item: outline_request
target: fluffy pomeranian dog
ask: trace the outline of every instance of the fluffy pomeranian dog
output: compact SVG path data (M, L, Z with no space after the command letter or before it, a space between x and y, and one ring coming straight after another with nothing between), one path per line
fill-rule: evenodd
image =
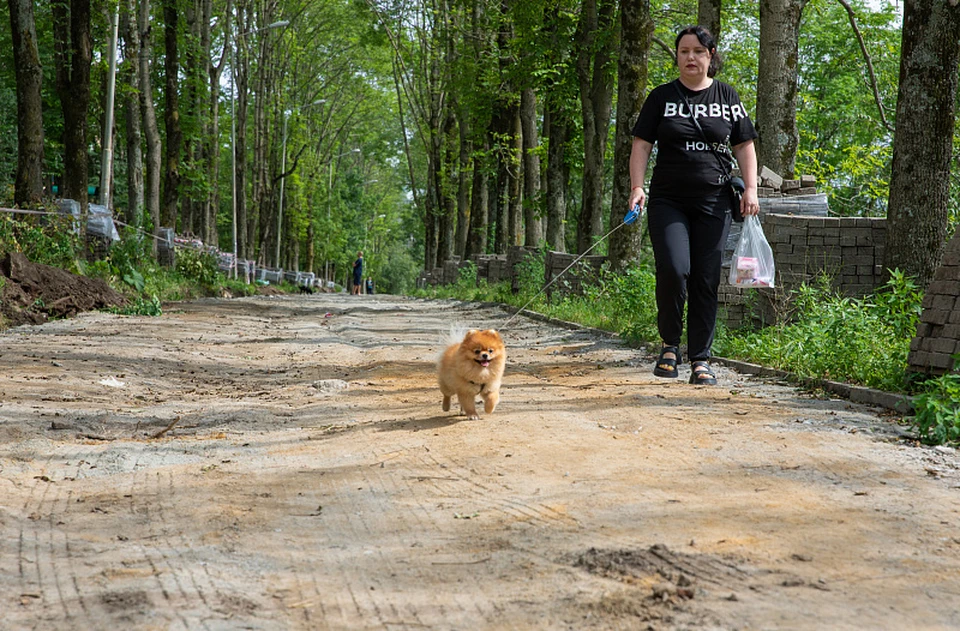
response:
M452 396L457 395L462 412L470 419L479 419L476 408L476 396L480 396L484 403L484 411L488 414L493 412L499 400L499 393L506 360L506 350L502 338L496 330L479 330L473 329L466 332L461 341L454 341L447 346L438 360L438 381L443 398L442 409L449 412ZM452 333L451 338L457 339L456 333Z

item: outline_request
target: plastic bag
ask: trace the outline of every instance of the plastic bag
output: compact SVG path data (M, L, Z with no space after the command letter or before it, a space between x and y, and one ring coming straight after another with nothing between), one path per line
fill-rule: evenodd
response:
M775 268L772 249L764 236L759 219L755 214L745 218L740 237L732 257L729 276L729 283L734 286L741 287L774 287Z

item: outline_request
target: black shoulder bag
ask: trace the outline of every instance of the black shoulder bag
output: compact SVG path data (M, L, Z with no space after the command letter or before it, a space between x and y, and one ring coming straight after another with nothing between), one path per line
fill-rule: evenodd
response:
M725 175L725 183L728 187L728 194L730 195L731 207L731 212L733 220L737 222L743 222L744 218L741 212L741 204L740 204L745 187L745 183L743 179L737 176L732 176L727 163L714 147L712 150ZM694 115L693 109L679 85L674 82L674 87L687 107L691 119L703 138L708 147L713 147L698 120Z

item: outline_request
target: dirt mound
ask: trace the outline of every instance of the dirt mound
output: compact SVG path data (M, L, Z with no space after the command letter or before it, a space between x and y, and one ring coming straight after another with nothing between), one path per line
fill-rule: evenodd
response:
M123 305L127 302L126 298L102 280L75 275L55 267L33 263L21 253L7 253L0 261L0 273L3 277L3 286L0 292L0 328L25 324L40 324L50 319L71 317L80 312Z

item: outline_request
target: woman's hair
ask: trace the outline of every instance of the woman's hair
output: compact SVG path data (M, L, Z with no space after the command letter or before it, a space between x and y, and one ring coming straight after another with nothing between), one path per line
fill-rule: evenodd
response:
M722 67L722 59L717 49L715 37L711 34L709 30L701 26L690 26L681 30L677 35L675 41L675 55L682 37L686 35L695 35L700 43L710 52L711 58L707 73L707 76L712 78L719 72Z

